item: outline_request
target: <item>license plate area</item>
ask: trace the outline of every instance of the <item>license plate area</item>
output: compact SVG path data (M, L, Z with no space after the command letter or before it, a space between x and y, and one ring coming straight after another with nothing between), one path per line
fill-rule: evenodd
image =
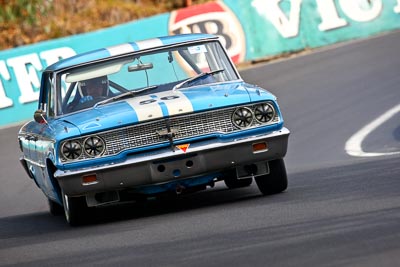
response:
M201 156L195 154L191 156L177 157L166 160L158 161L153 162L150 166L150 174L151 172L153 182L162 182L177 179L184 178L198 174L204 172L205 168L204 161Z

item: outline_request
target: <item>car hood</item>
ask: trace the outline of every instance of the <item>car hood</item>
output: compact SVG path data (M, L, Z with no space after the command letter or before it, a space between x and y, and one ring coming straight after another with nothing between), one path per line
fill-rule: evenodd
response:
M275 99L275 97L267 91L258 87L244 83L230 83L228 84L221 84L204 87L195 87L171 91L152 93L108 104L103 105L72 114L63 117L62 120L76 126L82 135L100 131L122 127L165 117L191 113L244 104L254 101L269 100Z

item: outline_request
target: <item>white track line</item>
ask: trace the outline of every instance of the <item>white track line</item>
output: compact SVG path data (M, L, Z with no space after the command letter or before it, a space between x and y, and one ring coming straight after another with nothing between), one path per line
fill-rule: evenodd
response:
M383 156L400 154L400 151L394 152L380 153L376 152L364 152L362 148L362 143L365 138L373 131L396 114L396 113L400 112L400 104L388 110L388 111L370 123L365 126L356 133L346 142L345 146L345 150L350 156L359 157L370 157Z

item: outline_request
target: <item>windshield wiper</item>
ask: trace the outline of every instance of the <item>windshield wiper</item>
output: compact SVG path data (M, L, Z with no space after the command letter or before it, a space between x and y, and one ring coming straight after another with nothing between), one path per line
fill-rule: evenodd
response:
M158 86L154 85L155 86L150 86L143 88L139 90L131 91L129 91L113 97L100 101L95 104L94 107L95 108L100 105L103 105L108 103L118 101L116 100L122 99L128 97L133 97L137 95L146 91L152 90L158 88Z
M173 90L179 89L184 85L191 82L201 78L205 76L212 75L225 71L225 69L220 69L212 71L209 72L201 73L182 82L178 84L173 87Z

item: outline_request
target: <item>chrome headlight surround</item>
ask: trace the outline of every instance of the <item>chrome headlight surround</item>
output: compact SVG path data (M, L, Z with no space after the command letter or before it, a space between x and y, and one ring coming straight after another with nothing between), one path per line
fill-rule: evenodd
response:
M103 155L106 149L106 146L104 141L101 137L97 136L88 136L83 142L83 149L85 154L89 157L99 157Z
M253 123L254 119L254 114L252 110L248 107L239 107L233 112L232 117L232 122L236 127L241 128L241 129L250 127Z
M103 138L97 135L84 136L85 137L66 140L61 143L60 150L60 156L61 154L60 160L65 163L88 159L102 157L106 152L106 144Z
M265 102L267 103L258 104L254 106L254 114L255 118L259 123L263 124L271 122L275 117L276 116L276 112L275 109L271 103Z
M60 150L61 152L62 157L66 160L73 161L71 160L76 160L80 158L83 152L83 148L81 142L80 144L79 140L68 140L64 142L63 143Z
M231 116L232 123L236 128L240 129L244 129L252 127L258 127L271 124L278 123L280 120L278 112L273 102L271 101L264 102L246 106L241 106L235 109Z

